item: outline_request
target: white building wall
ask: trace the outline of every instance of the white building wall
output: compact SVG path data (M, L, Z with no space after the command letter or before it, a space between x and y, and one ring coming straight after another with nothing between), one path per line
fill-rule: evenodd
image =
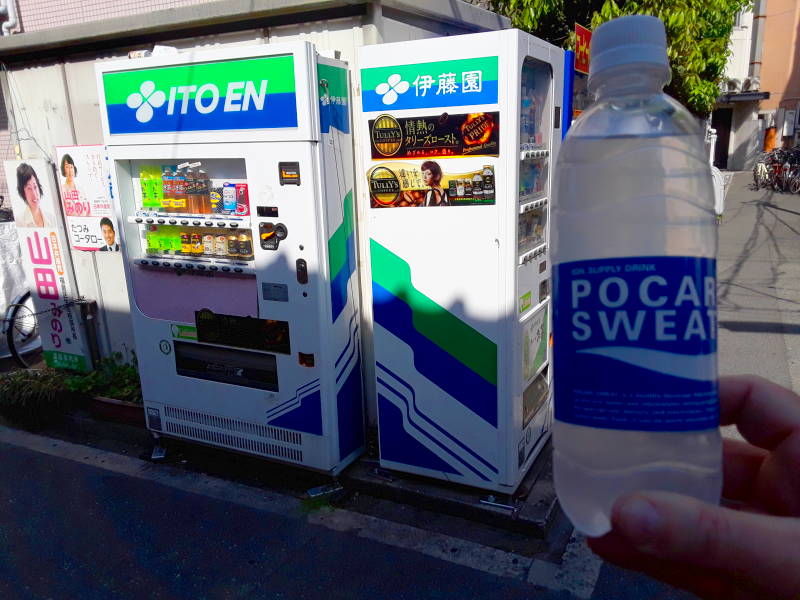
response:
M759 152L759 137L758 102L734 102L727 106L733 109L733 114L728 149L728 170L746 170L751 168ZM753 10L746 10L737 15L737 20L730 37L730 53L724 73L725 78L738 80L740 86L744 84L750 73L750 64L753 27ZM744 91L740 88L734 91Z
M753 13L749 10L742 13L738 16L738 25L735 25L730 37L730 44L731 54L728 59L724 73L726 78L733 78L738 79L743 82L748 75L749 71L753 18Z

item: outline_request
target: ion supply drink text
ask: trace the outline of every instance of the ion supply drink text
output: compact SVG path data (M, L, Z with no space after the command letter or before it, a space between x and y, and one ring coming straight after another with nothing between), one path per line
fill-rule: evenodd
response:
M557 265L554 355L555 367L562 373L581 373L582 381L565 376L556 380L556 418L574 424L617 429L685 431L715 427L718 420L716 390L716 305L715 260L706 258L672 257L647 257L627 259L591 260Z

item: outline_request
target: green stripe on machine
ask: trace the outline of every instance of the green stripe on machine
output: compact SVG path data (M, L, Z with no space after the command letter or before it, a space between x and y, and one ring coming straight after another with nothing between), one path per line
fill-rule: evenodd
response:
M370 249L373 281L406 303L411 309L413 316L413 323L416 330L493 385L497 385L497 347L495 343L416 289L412 283L410 266L402 259L374 240L370 240Z
M156 89L166 92L170 87L185 86L194 86L199 87L206 84L214 84L223 96L229 83L268 80L268 94L295 92L294 60L292 55L285 55L174 66L105 73L103 76L106 104L125 104L130 94L138 91L143 82L150 81L154 83ZM187 97L194 97L194 91L190 91Z

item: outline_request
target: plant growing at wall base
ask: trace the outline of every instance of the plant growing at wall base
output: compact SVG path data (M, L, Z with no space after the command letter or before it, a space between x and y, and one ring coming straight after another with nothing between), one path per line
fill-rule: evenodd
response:
M125 361L121 353L115 352L111 357L99 360L94 371L84 374L75 374L65 377L64 386L70 391L85 396L101 396L142 404L141 385L138 370L138 363L134 353L130 362Z
M0 415L21 426L32 428L41 428L58 421L65 410L71 406L73 397L65 389L63 372L48 368L44 369L25 369L0 375Z

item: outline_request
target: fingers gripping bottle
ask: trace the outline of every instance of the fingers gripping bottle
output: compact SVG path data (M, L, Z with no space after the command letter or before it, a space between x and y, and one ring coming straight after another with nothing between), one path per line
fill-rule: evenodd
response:
M597 102L580 116L564 140L556 166L553 215L553 260L555 265L554 352L555 396L554 453L555 485L561 505L578 530L592 537L609 532L611 506L620 495L635 490L667 490L718 503L721 489L721 445L717 388L716 335L716 228L712 180L699 121L661 89L670 79L663 23L652 16L629 16L599 26L592 38L589 86Z

